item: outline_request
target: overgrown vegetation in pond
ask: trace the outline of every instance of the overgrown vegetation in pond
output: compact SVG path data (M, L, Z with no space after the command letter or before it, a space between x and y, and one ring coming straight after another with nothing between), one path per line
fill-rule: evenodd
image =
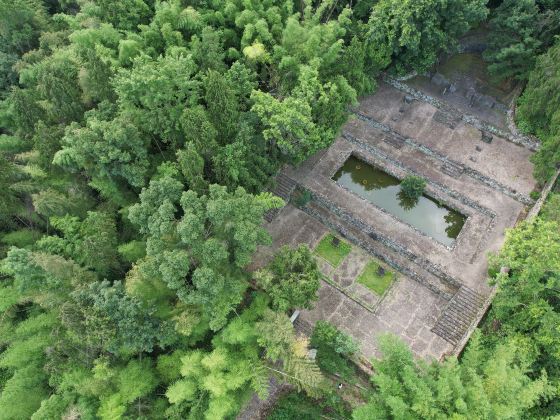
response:
M402 184L397 178L371 165L352 155L335 174L333 179L340 185L388 212L397 218L409 224L447 246L451 245L458 236L466 220L465 216L447 206L442 204L430 197L421 193L425 187L425 181L419 177L409 177L404 179Z
M330 233L329 233L324 236L315 249L316 254L326 260L329 264L336 269L352 250L352 246L347 242Z
M404 178L403 178L400 184L400 193L410 200L415 201L419 199L423 194L426 187L427 183L425 179L421 177L412 175L408 175Z
M357 282L365 286L379 296L383 296L394 280L395 278L395 273L387 269L376 260L372 260L367 264L362 272L357 278Z

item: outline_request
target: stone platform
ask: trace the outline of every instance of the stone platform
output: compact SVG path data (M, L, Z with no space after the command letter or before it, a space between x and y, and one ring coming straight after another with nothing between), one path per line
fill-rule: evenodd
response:
M311 158L297 168L286 168L282 175L310 192L313 199L300 210L288 204L266 226L273 238L273 247L262 247L255 259L256 265L263 265L280 245L306 243L313 249L327 232L332 231L352 243L355 249L344 263L344 274L323 267L323 272L339 282L323 282L319 293L320 298L313 310L301 312L299 324L310 327L319 319L328 320L360 341L363 354L369 357L377 356L376 336L387 331L400 336L419 357L439 359L456 351L456 347L475 319L479 308L492 291L487 282L487 254L498 250L503 243L505 229L513 226L532 201L528 196L536 185L529 160L533 147L508 134L496 135L507 129L502 125L490 135L477 126L491 126L495 118L473 124L456 112L446 112L454 104L438 107L429 101L411 97L406 91L382 82L374 95L362 99L338 138L329 149ZM337 184L331 178L351 154L401 179L410 173L422 176L428 181L427 194L466 215L467 220L459 236L450 247L440 243ZM352 285L365 264L363 255L377 258L399 274L386 295L365 299L371 306L361 303L346 292L345 285Z

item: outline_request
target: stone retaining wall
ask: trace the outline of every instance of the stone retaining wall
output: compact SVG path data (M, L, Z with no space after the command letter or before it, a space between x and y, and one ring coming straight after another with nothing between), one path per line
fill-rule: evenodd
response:
M446 195L456 200L464 205L473 209L477 212L485 215L493 219L496 219L496 213L490 209L481 205L475 201L452 189L438 182L431 180L427 180L429 186L435 187ZM348 141L359 146L370 154L376 157L384 160L388 162L409 174L420 176L422 175L406 167L399 161L392 158L377 148L373 146L361 141L354 136L346 132L343 132L342 137ZM445 198L436 192L430 192L430 195L433 195L435 199L445 202L445 204L468 216L469 211L459 208L451 203L446 202ZM388 169L383 168L389 173L398 178L402 178ZM339 169L336 167L335 172Z
M472 334L477 327L488 310L498 290L497 286L493 286L490 294L487 298L476 319L473 323L471 327L465 335L462 340L455 348L453 354L457 356L462 352ZM536 217L539 213L543 205L560 175L560 168L548 182L542 192L540 197L530 210L524 220L530 220ZM501 267L500 274L498 275L506 275L509 271L509 267Z
M476 170L461 163L451 159L444 155L428 147L398 133L388 126L376 120L361 113L354 111L357 118L367 123L373 127L397 137L409 146L414 148L429 156L439 160L443 163L461 167L465 174L499 192L527 205L531 205L535 202L531 198L524 194L516 192L512 189L496 180L485 175Z
M560 174L560 168L556 173L547 183L543 189L540 197L534 205L526 216L526 221L536 217L540 212L546 200L558 178Z
M507 132L477 118L471 115L459 113L450 109L445 103L410 86L386 74L383 78L384 81L394 87L414 97L414 98L430 104L441 111L450 114L452 117L456 117L482 131L489 132L505 139L515 144L528 148L529 150L536 151L541 145L533 139L526 136Z

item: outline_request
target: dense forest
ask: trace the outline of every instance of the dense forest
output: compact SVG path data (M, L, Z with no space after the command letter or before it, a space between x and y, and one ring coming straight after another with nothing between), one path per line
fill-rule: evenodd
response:
M390 336L383 338L384 358L374 362L372 385L356 408L338 400L328 384L332 364L347 367L347 356L357 351L354 341L327 324L319 324L311 338L320 355L315 362L306 357L310 343L296 334L289 318L292 309L311 306L320 283L317 265L308 247L282 248L268 266L254 274L246 270L257 247L271 241L262 223L265 212L285 204L266 190L283 163L297 164L333 142L357 97L374 91L381 71L402 74L429 70L441 53L455 51L459 38L471 28L485 24L492 35L485 57L495 75L527 82L516 111L519 128L542 139L542 146L534 157L536 179L544 184L560 162L560 15L560 3L554 0L508 0L487 5L484 0L0 0L0 419L232 419L254 391L264 398L271 375L290 383L306 397L330 406L336 418L542 418L560 414L560 193L552 193L539 218L509 231L503 251L490 257L490 279L500 286L493 306L462 357L428 365L414 360L407 347ZM498 273L501 266L509 267L509 273Z

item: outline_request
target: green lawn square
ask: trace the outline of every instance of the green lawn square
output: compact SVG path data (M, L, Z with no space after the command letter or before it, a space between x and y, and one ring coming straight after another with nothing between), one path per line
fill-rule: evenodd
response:
M350 244L340 239L339 245L335 247L332 242L334 235L329 233L322 239L315 249L315 253L319 256L323 258L330 264L334 267L338 267L343 260L350 252L352 248Z
M393 281L394 279L394 273L388 270L385 270L384 276L380 276L378 272L380 265L377 261L373 260L366 265L363 271L358 278L357 282L363 285L375 293L379 296L383 295Z

